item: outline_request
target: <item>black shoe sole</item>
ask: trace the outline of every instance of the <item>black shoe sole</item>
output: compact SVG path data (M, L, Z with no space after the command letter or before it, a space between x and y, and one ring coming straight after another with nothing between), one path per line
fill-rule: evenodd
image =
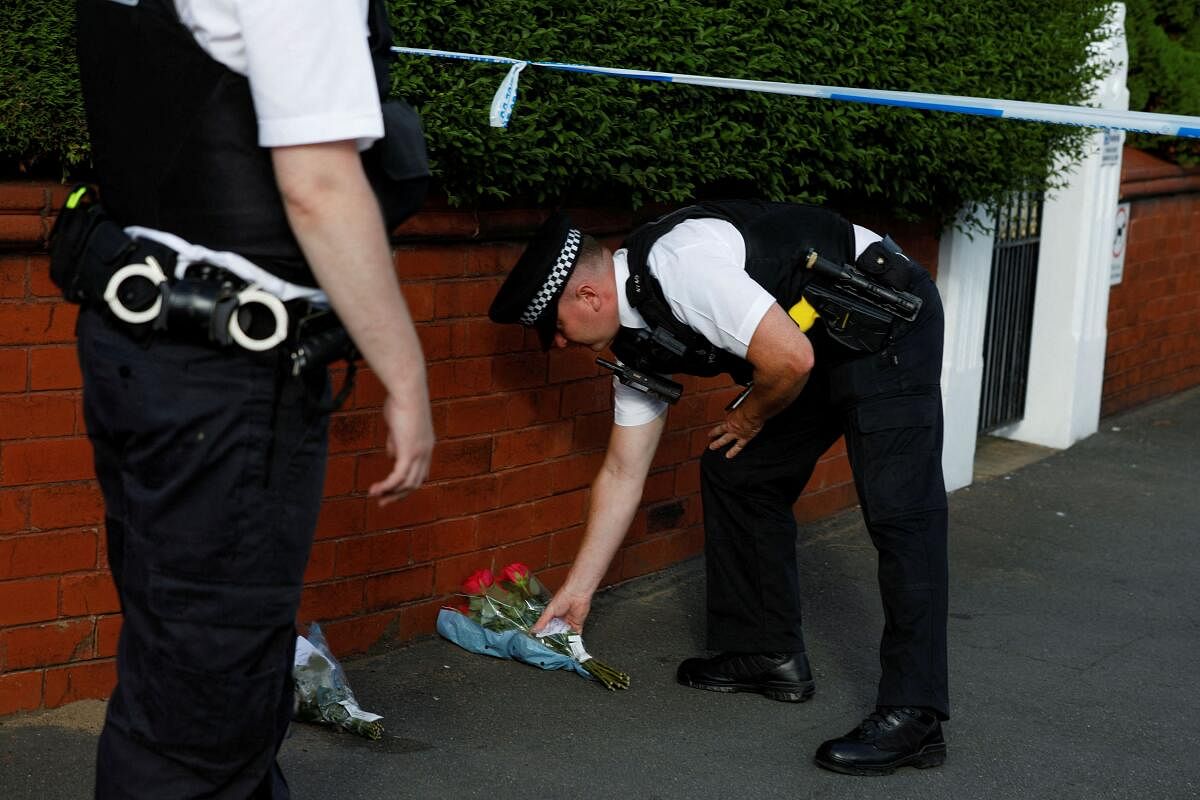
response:
M867 766L847 764L814 758L814 762L822 768L843 774L862 776L881 776L893 774L898 767L911 766L920 769L926 769L943 765L946 758L946 744L927 745L927 746L916 753L886 765L874 766Z
M787 688L767 686L756 684L711 684L685 679L679 679L680 684L693 688L716 692L727 693L749 692L761 694L770 699L783 702L802 703L811 699L815 691L815 684L811 682L797 686L793 684Z

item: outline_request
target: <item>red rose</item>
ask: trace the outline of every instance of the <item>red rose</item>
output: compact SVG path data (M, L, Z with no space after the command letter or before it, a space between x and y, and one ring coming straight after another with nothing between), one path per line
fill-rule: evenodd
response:
M502 580L519 585L524 585L529 579L531 575L531 571L529 567L519 562L515 562L506 566L502 572Z
M463 592L470 595L482 595L494 584L494 578L492 572L487 569L483 569L477 571L467 578L462 587Z

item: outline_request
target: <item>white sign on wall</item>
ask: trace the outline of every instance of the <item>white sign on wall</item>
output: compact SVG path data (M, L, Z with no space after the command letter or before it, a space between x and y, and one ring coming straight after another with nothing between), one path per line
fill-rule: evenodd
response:
M1119 203L1116 209L1113 242L1111 254L1110 277L1110 285L1116 285L1122 282L1126 248L1128 237L1128 231L1130 216L1130 202Z

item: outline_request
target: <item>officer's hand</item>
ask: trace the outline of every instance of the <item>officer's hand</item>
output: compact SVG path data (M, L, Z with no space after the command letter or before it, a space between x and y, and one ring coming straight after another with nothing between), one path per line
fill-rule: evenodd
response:
M543 613L533 627L535 633L540 632L555 617L562 618L575 632L582 632L584 623L590 611L591 595L575 593L565 590L554 594L550 602Z
M732 458L742 451L749 442L763 427L763 422L747 415L743 410L744 404L728 414L725 419L709 432L710 442L708 446L710 450L718 450L727 445L731 445L725 454L725 458Z
M380 498L380 505L384 506L402 498L419 487L428 474L435 439L429 407L422 397L410 398L389 394L384 402L382 411L388 428L386 444L388 455L394 458L393 469L388 476L370 487L368 496Z

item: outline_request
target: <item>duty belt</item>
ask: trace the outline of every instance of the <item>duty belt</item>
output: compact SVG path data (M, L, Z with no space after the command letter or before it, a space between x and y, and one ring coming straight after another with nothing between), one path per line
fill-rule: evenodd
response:
M68 300L101 310L125 325L136 338L163 335L218 347L238 346L252 352L264 352L286 345L292 375L344 358L351 362L358 356L344 327L330 309L312 306L307 300L283 301L221 267L200 262L188 265L183 275L176 277L177 252L153 239L133 239L94 202L86 202L89 193L82 188L72 193L51 234L51 275Z

